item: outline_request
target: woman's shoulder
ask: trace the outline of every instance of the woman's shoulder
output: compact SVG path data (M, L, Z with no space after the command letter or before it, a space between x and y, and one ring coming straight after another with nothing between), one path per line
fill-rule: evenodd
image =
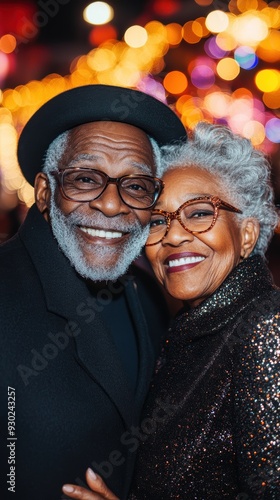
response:
M235 334L236 341L234 344L234 350L236 358L236 366L239 366L238 358L241 364L258 366L266 360L276 361L279 355L280 339L280 290L276 288L271 288L271 290L257 297L245 307L243 313L239 318L238 324Z

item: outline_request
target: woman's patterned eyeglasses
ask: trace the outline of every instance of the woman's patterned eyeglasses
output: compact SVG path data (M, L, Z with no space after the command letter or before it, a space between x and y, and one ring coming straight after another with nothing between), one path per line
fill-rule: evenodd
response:
M215 224L219 214L219 210L222 209L241 214L242 211L215 196L204 196L189 200L184 203L174 212L169 212L161 210L153 210L150 226L150 231L146 246L149 246L157 244L165 238L169 230L170 226L172 220L177 219L183 228L188 232L193 234L206 232L211 230Z

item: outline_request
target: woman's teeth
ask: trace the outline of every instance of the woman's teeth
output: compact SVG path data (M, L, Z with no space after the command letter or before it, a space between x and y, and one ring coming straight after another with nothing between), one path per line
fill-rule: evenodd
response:
M186 265L202 261L206 258L202 256L196 256L198 257L193 256L191 257L183 257L178 259L172 260L171 259L168 263L169 267L174 267L179 266Z

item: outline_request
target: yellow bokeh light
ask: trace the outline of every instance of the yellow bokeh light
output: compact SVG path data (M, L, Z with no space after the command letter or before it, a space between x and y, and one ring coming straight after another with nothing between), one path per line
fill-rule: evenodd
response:
M161 34L162 37L166 38L166 29L164 25L161 22L157 21L149 21L145 26L145 28L149 35L150 34L154 33L159 34Z
M32 186L24 180L23 184L22 185L18 191L18 196L21 201L25 202L28 208L29 207L33 204L35 200L34 197L34 190Z
M134 25L127 29L124 35L124 39L127 44L131 47L136 48L144 46L147 41L148 37L148 35L146 29L138 25Z
M216 69L218 75L224 80L230 81L235 79L239 74L240 72L240 68L238 64L234 59L227 57L228 58L224 58L218 62Z
M205 23L208 30L213 33L218 33L226 30L229 24L229 20L227 14L224 12L220 10L215 10L211 12L210 12L206 18L206 19Z
M9 34L5 34L7 35L3 35L0 39L0 50L5 53L8 54L13 52L16 48L17 44L16 39L13 35Z
M258 89L262 91L263 92L272 92L276 91L280 89L280 72L276 70L272 69L266 69L258 72L255 76L255 83Z
M125 87L132 87L136 86L139 80L140 80L141 74L137 69L134 65L134 67L130 67L126 65L122 64L118 65L112 72L112 77L115 85L117 85Z
M241 12L245 12L249 10L257 10L259 1L257 0L237 0L237 7L240 13Z
M83 17L85 21L91 24L96 25L100 25L105 24L109 22L113 19L114 15L114 10L110 5L105 2L98 1L90 4L84 9L83 13Z
M114 67L116 63L116 57L113 51L111 49L111 51L105 48L99 48L94 50L88 55L87 62L90 68L96 71L104 71Z
M185 91L188 85L188 81L186 75L183 73L179 71L170 71L165 77L163 81L163 84L167 92L174 94L179 94Z
M262 14L266 16L268 24L269 27L277 29L280 28L280 6L277 7L279 8L266 7L263 9L262 10Z
M97 81L97 83L108 85L116 85L116 83L113 76L113 72L111 69L109 70L97 73L96 77Z
M175 106L178 113L182 114L183 112L184 105L189 101L193 102L192 101L193 97L190 95L185 94L181 96L177 99Z
M1 125L5 123L12 124L13 122L13 116L10 110L2 107L1 109L0 107L0 121Z
M193 129L198 122L204 119L204 115L202 110L198 107L192 107L188 108L186 108L181 118L182 122L184 126L190 129Z

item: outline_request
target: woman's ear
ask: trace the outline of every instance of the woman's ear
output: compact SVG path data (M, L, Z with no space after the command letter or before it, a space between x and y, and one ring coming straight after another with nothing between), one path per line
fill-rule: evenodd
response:
M242 221L241 226L241 238L242 236L241 245L241 258L243 259L249 257L253 250L257 242L259 236L260 228L259 223L256 219L252 218L247 218Z
M35 197L35 201L39 210L44 216L47 220L49 219L48 212L49 214L50 198L51 193L50 190L49 181L47 176L44 172L39 172L36 176L34 185Z

